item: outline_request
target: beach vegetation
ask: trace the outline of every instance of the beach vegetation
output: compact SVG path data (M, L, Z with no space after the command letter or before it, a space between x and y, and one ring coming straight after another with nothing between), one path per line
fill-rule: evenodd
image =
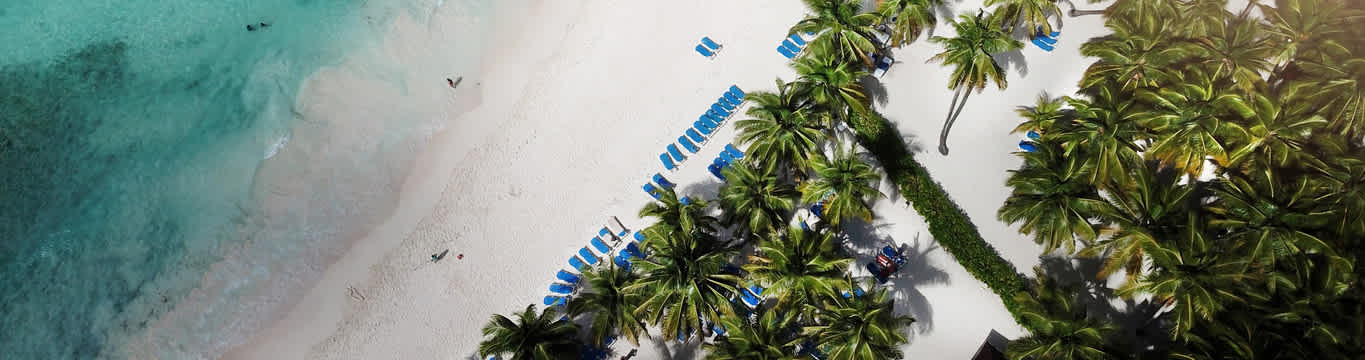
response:
M884 0L877 5L876 12L889 27L891 37L886 45L893 47L901 47L907 45L917 39L926 31L931 31L937 26L937 11L944 6L943 0Z
M718 240L711 236L691 236L679 231L654 230L650 233L644 249L649 257L632 261L632 266L640 271L640 279L624 288L626 292L643 294L644 298L635 311L638 316L658 328L665 338L689 338L702 332L710 332L710 326L725 317L737 316L731 298L737 291L741 280L738 274L726 270L731 258L738 254L738 247Z
M754 163L787 179L806 174L811 157L819 151L820 147L827 139L827 134L823 130L823 123L809 105L794 89L794 84L777 79L775 92L757 91L747 96L753 104L745 113L748 118L737 121L735 125L737 131L736 142L747 148L747 157Z
M495 314L483 328L482 333L485 338L479 345L479 357L497 356L520 360L552 360L576 357L579 353L581 345L578 339L579 331L578 325L566 319L562 319L558 311L548 307L537 313L534 305L528 305L525 310L514 315L516 321L502 315Z
M567 303L567 314L585 314L589 315L588 330L590 344L606 344L609 338L619 335L637 346L641 337L648 337L648 330L644 321L635 314L644 298L641 293L624 291L626 287L636 282L640 278L638 273L617 267L609 261L606 265L584 273L581 282L589 291L582 292Z
M849 219L858 219L864 221L871 221L873 216L869 201L885 196L876 188L883 175L877 171L870 164L857 154L840 146L836 148L831 156L816 156L811 163L812 170L817 176L800 186L802 201L808 204L823 203L822 217L833 227L840 227Z
M820 304L816 322L803 328L803 334L814 337L816 346L824 355L824 359L837 360L882 359L897 359L904 358L899 346L909 341L902 329L915 322L915 318L896 314L889 290L883 287L876 287L869 283L867 293L858 296L836 297ZM817 305L806 304L807 308Z
M788 215L795 205L794 197L797 193L795 187L780 180L771 168L753 166L747 156L721 171L726 180L719 190L718 202L724 217L723 222L738 225L737 233L748 238L760 239L779 231L788 218Z
M857 62L868 68L873 68L872 54L880 54L886 45L881 43L876 36L877 28L883 21L882 15L872 12L863 12L861 1L851 0L803 0L811 13L791 28L788 35L804 33L813 33L818 36L812 42L812 46L829 49L828 54L840 62Z
M944 50L930 58L930 62L939 62L954 69L949 79L948 89L954 90L954 96L939 137L939 152L946 155L948 151L946 140L953 123L964 107L973 90L980 92L989 84L994 83L998 89L1006 89L1007 83L1004 67L996 61L995 56L1001 53L1021 48L1023 43L1012 38L1009 33L993 23L983 9L974 15L964 14L951 23L956 31L956 36L951 37L937 36L931 37L929 41L943 46Z
M848 270L853 263L853 259L843 252L835 232L826 230L805 229L794 225L786 231L784 236L772 236L765 239L743 267L748 273L748 277L767 287L767 291L778 300L775 307L785 309L801 309L801 304L817 304L839 296L840 288L847 283L845 278Z
M1021 292L1016 295L1016 300L1020 305L1020 316L1030 330L1030 334L1010 342L1007 347L1007 356L1013 360L1031 359L1044 360L1103 360L1116 358L1109 347L1109 338L1117 331L1117 326L1091 315L1085 305L1085 300L1079 296L1081 290L1074 285L1061 283L1045 274L1042 268L1035 268L1035 277L1031 286L1032 292Z

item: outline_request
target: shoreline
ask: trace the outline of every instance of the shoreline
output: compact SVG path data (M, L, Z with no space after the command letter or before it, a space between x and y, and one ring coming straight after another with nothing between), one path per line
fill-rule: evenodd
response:
M381 221L353 242L322 271L318 281L271 318L275 319L241 343L232 346L220 359L306 358L314 346L336 332L350 307L346 295L347 289L371 282L373 267L383 260L388 252L394 249L421 217L435 205L436 198L427 196L434 189L443 188L453 169L421 166L425 164L449 163L470 135L459 132L469 127L458 122L483 104L487 91L481 83L485 80L497 52L491 44L481 57L479 70L471 74L449 75L464 77L461 86L454 88L440 87L438 96L454 96L440 105L441 121L439 126L418 150L396 194L394 206L388 214L379 217ZM418 26L409 15L401 15L396 18L384 44L389 46L414 44L396 44L391 37L431 37L440 25L442 11L449 8L443 4L432 13L425 28ZM508 32L509 7L496 5L493 17L494 41L516 36L516 31ZM311 88L318 79L311 79L306 86ZM386 55L393 55L397 50L390 48ZM413 34L420 30L426 33Z

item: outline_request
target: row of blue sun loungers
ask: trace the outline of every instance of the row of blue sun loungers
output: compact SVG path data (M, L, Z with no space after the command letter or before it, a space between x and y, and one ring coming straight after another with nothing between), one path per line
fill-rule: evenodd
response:
M600 262L599 257L586 247L584 247L568 259L568 263L578 274L565 270L559 270L556 274L556 278L559 282L552 283L548 288L553 294L544 297L544 305L549 306L560 306L565 304L576 292L581 280L581 274ZM625 269L629 269L631 257L643 259L646 255L639 246L646 238L643 233L636 231L630 241L612 259L615 264ZM611 255L612 248L605 243L600 237L594 237L589 241L591 246L604 256ZM629 231L624 231L618 234L612 234L623 238Z
M695 47L696 52L709 59L712 58L718 54L722 47L708 37L703 37L700 44Z
M744 153L740 151L732 144L727 144L718 156L708 168L709 172L722 181L726 181L722 171L744 156Z
M692 126L684 131L683 135L679 136L676 143L671 143L666 146L666 151L659 155L659 159L666 169L672 171L677 169L682 162L688 157L679 149L679 145L689 152L695 154L701 150L700 146L705 144L710 136L741 106L746 94L737 86L733 85L695 121Z
M1044 34L1041 26L1039 26L1032 39L1032 43L1045 51L1051 52L1050 51L1054 50L1054 46L1058 41L1054 38L1060 35L1060 32L1053 31L1049 34Z
M778 52L788 59L794 59L803 49L807 42L798 34L791 34L788 38L784 39L777 49Z

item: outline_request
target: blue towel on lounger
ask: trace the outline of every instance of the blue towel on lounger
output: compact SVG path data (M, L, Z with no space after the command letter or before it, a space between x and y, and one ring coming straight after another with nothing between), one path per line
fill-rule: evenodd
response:
M693 128L688 130L688 135L691 136L691 133L698 133L702 137L701 141L705 141L705 137L713 133L715 128L709 123L709 120L701 120L699 119L693 123Z
M1036 146L1034 143L1026 141L1020 141L1018 145L1021 149L1027 152L1033 152L1037 150Z
M659 199L661 195L659 190L652 184L647 183L642 186L643 190L652 197L657 200Z
M551 292L562 294L571 294L574 292L574 288L568 285L557 283L553 283L548 287Z
M699 54L708 58L712 57L714 54L703 46L701 45L697 45L695 49Z
M595 265L598 263L598 259L587 247L583 247L578 252L581 257L586 261L588 265Z
M600 253L605 254L610 254L611 248L607 245L598 237L594 237L590 240L590 244Z
M580 277L564 270L560 270L556 275L558 279L570 284L577 284L581 280Z
M1032 39L1032 43L1039 47L1039 48L1049 52L1053 51L1053 47L1043 42L1037 38Z

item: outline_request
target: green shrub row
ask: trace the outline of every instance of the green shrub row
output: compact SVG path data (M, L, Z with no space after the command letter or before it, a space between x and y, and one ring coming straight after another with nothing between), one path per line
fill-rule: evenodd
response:
M965 212L950 199L945 191L913 157L893 124L888 120L879 116L872 116L876 121L856 121L853 127L861 144L872 152L885 169L889 178L895 182L901 194L914 209L927 220L930 232L939 244L955 258L967 271L990 287L999 297L1018 323L1024 326L1014 295L1025 290L1026 275L1020 273L989 244L982 237Z

